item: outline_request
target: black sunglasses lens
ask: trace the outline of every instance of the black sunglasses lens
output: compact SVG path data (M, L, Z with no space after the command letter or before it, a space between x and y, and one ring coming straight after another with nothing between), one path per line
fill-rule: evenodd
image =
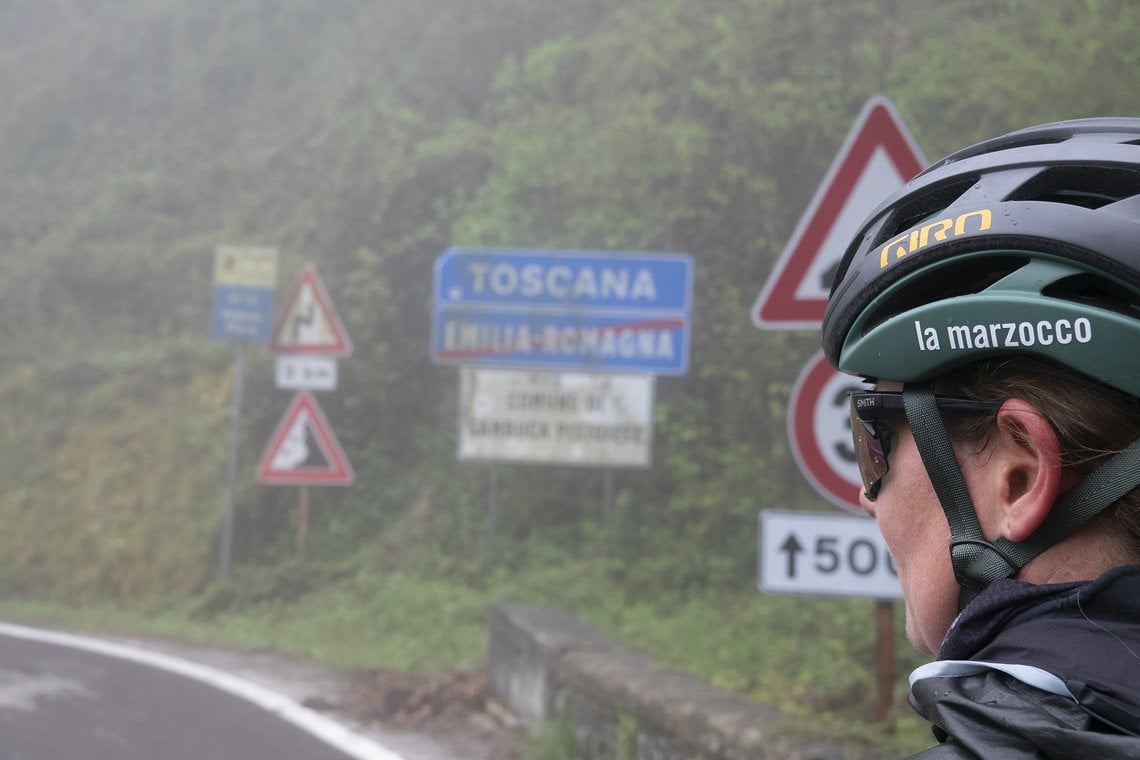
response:
M864 487L866 497L872 501L876 498L883 478L889 470L887 459L890 431L886 426L876 422L866 422L858 417L852 399L851 414L851 425L856 459Z

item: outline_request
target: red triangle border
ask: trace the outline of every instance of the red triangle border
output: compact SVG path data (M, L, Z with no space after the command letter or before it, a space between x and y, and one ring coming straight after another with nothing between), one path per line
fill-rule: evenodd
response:
M877 148L883 148L901 176L908 180L924 168L926 162L890 102L883 97L873 97L866 103L786 248L782 254L754 306L752 315L754 324L762 328L818 328L826 308L826 298L797 298L796 293L833 226L842 212Z
M261 458L258 469L258 478L263 483L277 485L349 485L355 481L355 473L323 412L310 392L302 391L295 395L273 434ZM271 467L285 438L301 414L307 414L309 428L329 463L329 468L300 468L292 470L276 470Z

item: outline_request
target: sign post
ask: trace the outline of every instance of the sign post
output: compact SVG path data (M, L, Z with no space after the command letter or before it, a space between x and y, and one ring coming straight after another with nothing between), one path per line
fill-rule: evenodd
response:
M656 375L682 375L688 370L693 260L689 254L672 253L474 248L448 248L437 258L434 269L431 356L436 363L462 367L459 458L600 465L608 467L604 476L602 516L608 522L613 495L613 466L649 467L653 383ZM497 498L497 471L493 471L488 521L493 531ZM488 554L493 549L493 535L488 534Z
M891 102L882 96L867 100L758 296L752 310L752 322L761 329L818 329L822 322L832 281L849 241L876 207L926 166L926 159ZM857 382L832 370L821 357L806 367L796 385L789 411L788 432L799 467L813 487L828 500L841 508L858 511L859 480L855 466L843 395ZM879 644L889 650L891 602L876 601ZM890 693L883 693L884 665L880 655L880 719L889 711Z
M355 479L354 471L311 390L335 390L338 381L337 358L351 355L353 346L314 265L308 264L299 276L277 321L269 348L276 356L275 381L276 387L298 391L264 452L258 470L259 479L264 483L299 486L296 526L296 542L299 551L304 552L307 541L310 511L310 485L350 485Z
M874 599L874 623L876 638L877 695L875 705L875 717L879 722L888 720L893 703L894 674L893 600L903 596L894 564L875 522L865 517L767 510L760 513L758 575L759 589L769 592L868 597Z
M233 403L231 413L231 421L227 443L229 448L227 463L226 483L222 538L220 550L220 563L219 576L222 583L228 582L230 576L235 515L235 499L237 464L237 453L239 441L240 420L243 403L243 395L246 351L244 343L236 343L235 347Z
M234 516L234 495L236 487L237 453L244 381L245 347L246 342L264 343L268 339L277 279L278 252L274 248L223 246L216 247L214 266L214 299L212 317L212 337L231 340L235 347L234 391L228 442L229 448L219 574L223 583L229 581L232 551Z

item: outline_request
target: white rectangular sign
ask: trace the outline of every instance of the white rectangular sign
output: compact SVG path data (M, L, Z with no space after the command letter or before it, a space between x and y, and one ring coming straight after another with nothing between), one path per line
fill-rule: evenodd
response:
M884 599L903 598L894 565L877 525L872 518L852 515L765 510L760 513L759 534L758 582L761 591L879 598Z
M277 388L296 390L335 390L338 383L337 360L330 357L294 354L277 356L275 362L275 383Z
M458 458L618 467L648 467L651 460L652 418L654 376L650 374L617 374L491 369L464 367L460 369L460 408Z

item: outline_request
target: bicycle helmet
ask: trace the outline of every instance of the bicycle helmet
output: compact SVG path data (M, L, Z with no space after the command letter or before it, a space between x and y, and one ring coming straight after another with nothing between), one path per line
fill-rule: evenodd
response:
M955 537L951 552L965 602L990 581L1015 575L1022 565L1140 483L1140 454L1125 452L1062 497L1046 525L1026 542L984 541L926 381L950 369L982 360L1024 356L1076 374L1134 397L1140 397L1140 118L1094 118L1062 121L1021 130L958 151L927 168L877 208L863 224L839 264L822 327L822 345L829 362L842 371L866 377L902 381L911 398L905 411Z

